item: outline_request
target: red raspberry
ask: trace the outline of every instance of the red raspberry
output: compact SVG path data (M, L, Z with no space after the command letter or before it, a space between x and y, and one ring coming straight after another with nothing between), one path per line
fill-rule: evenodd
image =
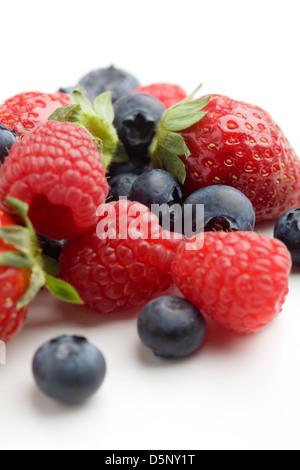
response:
M108 193L108 187L103 164L94 142L87 132L74 124L63 122L49 121L44 124L36 127L31 133L15 144L0 170L0 194L4 202L8 195L29 203L29 215L37 232L55 239L70 239L90 230L97 225L96 210L99 204L103 204Z
M101 240L99 236L105 237L104 230L98 225L98 237L95 231L87 233L64 246L60 260L61 269L60 277L70 282L77 290L87 307L97 312L104 314L113 312L117 310L144 305L152 297L170 287L172 283L171 266L174 253L182 242L174 239L165 240L157 219L144 205L127 201L106 204L103 208L102 214L111 212L112 208L116 210L117 223L115 223L113 216L99 219L108 223L106 233L110 235L117 234L115 239L109 238ZM158 239L147 238L147 230L151 220ZM129 235L136 237L141 236L146 238L134 239L130 238L122 239ZM140 226L142 231L138 232L138 226L141 221L141 216L145 223Z
M205 234L203 249L189 251L185 248L181 248L175 256L172 267L175 283L187 299L191 301L206 314L214 319L224 327L240 334L245 334L258 331L264 327L280 313L288 291L288 278L291 268L291 257L285 246L277 240L252 232L244 232L228 233L220 232L214 233L210 232Z
M19 300L23 297L29 286L30 276L31 273L29 269L18 268L12 267L0 266L0 307L1 311L0 316L0 340L7 342L13 338L21 329L26 319L27 306L21 309L16 309L16 306ZM16 225L12 218L0 208L0 227L11 226L15 226ZM0 238L0 253L1 255L9 251L17 251L13 246L7 244Z
M166 83L157 83L146 86L140 87L132 93L145 93L150 95L156 98L164 104L167 109L173 106L183 100L187 97L186 93L180 86Z
M30 133L35 126L44 122L46 122L50 115L58 108L70 105L71 101L69 96L61 93L49 94L38 92L28 92L26 93L22 93L8 99L0 106L0 121L7 129L12 130L14 129L19 135Z

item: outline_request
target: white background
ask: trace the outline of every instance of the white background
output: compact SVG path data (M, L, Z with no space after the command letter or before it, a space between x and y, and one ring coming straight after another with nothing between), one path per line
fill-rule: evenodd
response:
M65 306L42 292L30 309L28 324L21 335L7 347L7 366L0 366L0 449L7 449L232 449L299 449L300 391L300 348L299 344L300 314L299 269L291 276L291 291L280 318L259 335L239 339L211 325L207 342L201 351L186 360L165 362L156 358L138 343L135 318L103 320L79 307ZM295 0L275 1L175 1L86 1L53 0L47 3L30 0L22 1L1 3L0 101L22 91L38 90L51 93L61 86L72 85L89 70L114 64L135 73L143 84L159 81L177 82L190 91L203 81L203 93L220 93L259 105L269 111L282 127L296 150L300 153L300 135L299 48L300 44L299 9ZM74 408L56 404L40 394L33 382L30 368L34 351L45 341L61 333L84 334L104 352L108 365L108 374L100 393L83 406ZM257 229L272 234L271 226Z

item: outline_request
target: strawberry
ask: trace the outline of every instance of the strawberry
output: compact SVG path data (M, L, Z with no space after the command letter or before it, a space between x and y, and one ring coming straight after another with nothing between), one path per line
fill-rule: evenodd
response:
M25 227L17 225L9 214L0 207L0 341L8 342L19 332L25 323L27 310L29 305L42 286L46 285L53 294L60 298L71 302L80 303L81 299L72 287L60 280L53 277L50 273L54 266L54 262L50 263L48 258L42 256L35 233L28 217L28 205L13 198L9 198L9 203L16 211L16 216L24 221Z
M211 317L225 328L229 329L238 334L246 334L259 331L272 321L281 312L288 290L288 279L291 268L291 257L285 245L279 241L253 232L236 232L232 233L218 232L205 233L203 248L198 245L199 239L190 240L187 245L179 249L174 258L172 269L176 285L187 299L192 302L207 315Z
M290 208L300 204L300 161L282 131L267 112L258 107L218 95L211 95L195 101L185 101L167 111L158 128L157 134L151 146L153 159L155 166L164 166L179 179L183 187L183 191L186 196L201 188L215 184L232 186L241 191L249 198L254 207L258 221L277 218ZM197 120L197 102L203 105ZM175 138L176 132L179 137Z
M87 307L101 314L106 314L143 305L150 299L159 293L164 291L172 285L171 266L175 250L182 244L181 240L176 239L170 234L162 231L157 217L141 204L125 200L106 204L101 207L99 223L96 231L91 231L68 243L63 248L59 263L61 267L60 277L75 287Z
M58 108L62 106L67 106L71 104L70 97L62 93L49 94L38 92L29 92L25 93L22 93L8 99L0 106L0 121L7 129L16 131L20 135L28 134L38 124L46 122L49 116Z
M26 319L27 307L19 308L16 307L17 303L24 295L28 288L30 281L30 269L5 266L0 266L0 307L1 311L0 316L0 340L7 342L20 331ZM16 224L10 215L0 208L0 227L16 226ZM8 252L17 253L17 249L12 245L6 244L0 237L0 260Z

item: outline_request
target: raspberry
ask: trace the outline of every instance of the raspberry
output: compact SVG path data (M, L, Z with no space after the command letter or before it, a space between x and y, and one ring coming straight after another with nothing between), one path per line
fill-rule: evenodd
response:
M285 246L277 240L252 232L242 232L228 233L220 232L214 233L210 232L205 234L203 249L196 251L181 248L175 256L172 267L175 283L187 299L194 303L197 307L224 327L240 334L245 334L261 330L280 313L288 291L288 278L291 267L291 257Z
M19 199L29 204L29 215L34 226L38 233L57 240L73 238L94 228L97 222L96 210L99 204L103 203L108 193L108 187L103 164L94 142L85 130L73 124L66 122L49 121L39 126L14 145L10 154L6 159L0 171L0 194L4 202L7 196Z
M87 307L102 314L111 313L117 310L144 305L151 298L169 288L172 284L171 265L174 253L182 242L173 238L167 239L162 238L164 233L160 228L157 217L150 213L149 209L140 204L127 201L109 203L104 206L103 214L109 213L112 217L106 217L107 227L106 233L112 238L105 238L104 230L100 231L98 225L98 237L94 230L64 245L60 259L61 270L60 277L75 287ZM154 228L153 232L158 238L135 238L139 237L147 237L146 231L151 221ZM112 212L113 208L117 216L117 223L115 223ZM140 224L141 232L138 226L142 219L145 223ZM127 224L124 216L128 217ZM111 237L116 234L115 240ZM103 216L100 221L105 221Z
M183 100L187 97L186 93L180 86L166 83L157 83L146 86L140 87L133 92L136 93L143 93L148 94L158 99L167 109L173 106Z

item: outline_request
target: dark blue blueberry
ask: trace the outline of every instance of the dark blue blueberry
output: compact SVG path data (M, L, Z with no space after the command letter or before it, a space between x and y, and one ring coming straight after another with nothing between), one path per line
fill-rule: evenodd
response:
M114 123L120 139L123 143L130 159L139 161L145 164L149 159L149 147L154 136L158 124L166 108L160 101L150 95L137 93L139 94L131 94L124 97L117 101L114 106L115 114L115 119Z
M138 177L138 175L130 173L125 174L127 173L116 176L109 181L110 190L107 198L108 202L114 201L118 201L120 197L127 197L129 200L129 195L133 184Z
M0 162L4 162L5 158L9 155L9 152L13 144L17 142L18 138L17 134L13 131L9 131L4 125L0 123Z
M229 186L221 185L215 185L203 188L195 192L186 199L183 206L185 219L192 215L192 224L193 232L197 232L196 213L196 205L204 205L204 231L253 231L255 226L255 214L253 206L249 199L243 193L236 189Z
M68 241L66 240L59 240L61 241L51 239L43 235L39 234L38 233L38 237L39 243L43 253L44 254L58 261L63 247Z
M106 373L106 365L105 360L101 352L94 346L87 342L85 338L81 337L64 335L45 343L37 352L34 357L33 364L33 374L39 388L48 396L59 401L72 404L80 403L86 400L96 393L103 381Z
M278 239L284 243L287 247L291 254L293 262L298 265L300 265L300 208L296 208L291 210L290 210L281 216L277 223L275 227L274 233L274 237Z
M138 88L140 85L137 79L132 75L127 72L111 66L112 67L94 70L87 74L79 81L79 85L86 89L87 97L92 103L98 95L109 90L112 96L112 101L114 102Z
M172 231L173 225L174 214L170 208L175 205L181 206L182 202L182 191L176 179L171 174L166 171L158 169L155 169L144 173L137 178L133 184L129 196L129 200L139 202L146 206L159 217L160 222L165 230L170 228L164 223L168 223L168 217L170 217L171 226L170 227ZM157 205L162 206L160 213L157 213L153 205Z
M206 323L204 318L200 311L190 302L182 298L173 296L164 296L153 300L144 307L138 319L138 331L141 341L158 356L174 358L179 358L187 356L197 350L203 343L206 337L207 329Z
M108 169L108 174L110 178L112 178L121 174L128 173L139 175L145 172L145 167L138 164L134 162L128 162L130 161L122 163L114 162L113 161L110 165Z

